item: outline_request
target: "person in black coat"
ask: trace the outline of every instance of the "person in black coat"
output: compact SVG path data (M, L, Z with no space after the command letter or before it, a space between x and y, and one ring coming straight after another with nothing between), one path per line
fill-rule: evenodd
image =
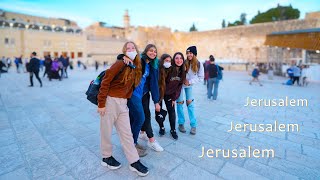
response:
M40 78L39 77L40 60L37 58L36 57L36 52L33 52L30 57L31 57L29 64L27 65L27 69L30 74L30 83L29 87L33 87L33 74L35 74L35 75L38 80L40 84L40 87L42 87L42 82Z

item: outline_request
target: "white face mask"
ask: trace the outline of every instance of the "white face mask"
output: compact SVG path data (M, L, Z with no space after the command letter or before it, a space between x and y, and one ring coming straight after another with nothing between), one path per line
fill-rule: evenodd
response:
M164 62L163 66L166 68L172 67L171 66L171 62Z
M131 51L133 52L126 52L126 55L132 60L134 60L137 54L137 52L135 51Z

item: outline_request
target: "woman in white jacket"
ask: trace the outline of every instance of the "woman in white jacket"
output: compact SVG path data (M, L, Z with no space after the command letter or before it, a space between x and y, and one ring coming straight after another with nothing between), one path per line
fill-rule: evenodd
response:
M187 59L185 63L186 69L186 79L185 81L179 97L176 101L177 103L177 109L179 129L180 132L185 133L186 131L184 127L185 120L183 108L184 101L183 96L185 91L186 97L186 104L188 109L188 113L190 121L191 131L190 129L190 134L194 135L196 134L196 130L197 122L194 111L194 100L192 90L192 86L197 83L201 81L204 77L204 70L197 58L197 50L196 46L190 46L187 50L186 49Z

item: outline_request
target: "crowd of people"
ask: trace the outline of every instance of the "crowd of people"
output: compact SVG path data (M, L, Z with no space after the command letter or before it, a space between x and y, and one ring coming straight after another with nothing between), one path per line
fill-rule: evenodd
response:
M309 84L308 75L308 68L307 66L302 64L303 65L296 65L294 64L286 70L287 74L290 79L284 84L289 85L294 85L296 81L297 83L297 85L300 86L307 86Z
M35 75L38 80L40 84L40 87L42 87L42 83L41 79L39 75L40 71L44 71L42 76L43 78L47 77L50 81L53 79L57 79L61 81L64 78L68 78L68 68L73 69L73 65L72 62L69 57L65 56L56 57L52 59L50 55L48 55L43 58L39 59L36 52L32 52L30 56L30 59L26 58L25 58L23 63L23 56L15 57L14 64L15 64L17 73L29 73L30 77L30 83L29 87L33 87L33 75ZM8 58L2 57L1 61L0 62L0 67L1 73L7 73L11 67L12 66L12 62L10 58Z

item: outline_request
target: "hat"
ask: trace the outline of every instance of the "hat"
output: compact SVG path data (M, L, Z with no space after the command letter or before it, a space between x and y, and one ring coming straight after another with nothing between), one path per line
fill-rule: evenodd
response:
M196 57L197 55L197 50L196 46L191 46L187 48L186 52L192 52Z
M167 114L167 111L163 109L160 109L160 112L156 115L156 119L162 121L163 123Z

